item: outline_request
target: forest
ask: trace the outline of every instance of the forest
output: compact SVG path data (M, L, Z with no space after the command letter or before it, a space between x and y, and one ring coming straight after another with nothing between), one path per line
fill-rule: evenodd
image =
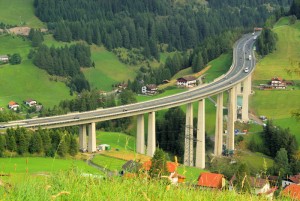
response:
M185 50L194 48L202 42L209 36L219 35L225 31L235 29L249 30L256 26L261 26L272 13L279 8L289 6L292 0L258 0L254 1L250 0L244 0L236 1L228 0L224 1L218 0L214 0L210 1L206 4L185 2L187 3L180 4L173 0L149 0L145 1L131 0L115 0L111 1L97 0L76 1L72 0L61 1L57 0L35 0L34 4L36 15L43 21L47 23L49 30L52 30L56 39L61 41L84 40L90 44L94 43L99 45L104 44L109 50L120 47L131 48L139 48L150 49L151 56L155 58L156 54L155 47L158 44L168 44L170 50L174 48L178 50Z
M92 62L90 58L91 54L90 49L88 46L81 44L75 44L77 45L65 46L60 48L56 48L53 46L50 48L45 45L40 45L36 52L33 55L33 63L40 68L45 70L51 75L56 75L66 77L70 77L70 81L68 84L72 91L80 92L85 89L88 90L90 89L89 83L85 78L83 74L80 70L80 67L92 67Z

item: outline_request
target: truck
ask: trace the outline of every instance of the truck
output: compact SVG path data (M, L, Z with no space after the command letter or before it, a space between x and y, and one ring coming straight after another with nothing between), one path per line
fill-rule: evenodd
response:
M249 60L251 60L252 56L250 54L249 56Z

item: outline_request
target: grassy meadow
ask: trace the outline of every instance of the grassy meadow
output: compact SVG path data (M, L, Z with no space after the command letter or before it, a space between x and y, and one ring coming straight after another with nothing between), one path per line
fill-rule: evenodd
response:
M104 48L93 45L91 48L92 55L92 59L95 63L95 68L91 68L83 69L85 76L90 83L92 88L96 88L100 90L107 91L112 90L112 85L121 82L125 81L126 82L130 79L134 78L136 74L136 68L122 63L118 60L117 56L112 53L108 51Z
M1 83L0 88L0 107L6 107L9 101L13 100L20 103L29 98L35 99L39 102L41 102L44 106L49 107L59 103L60 100L66 99L70 99L69 90L65 84L61 82L49 81L50 77L45 71L38 68L32 64L32 61L27 59L27 55L31 47L29 41L17 36L1 35L0 38L0 43L2 48L0 50L0 54L8 54L19 53L22 58L22 63L18 65L14 65L6 64L0 66Z
M191 185L185 185L173 186L157 180L148 180L144 178L128 179L119 178L105 179L83 176L79 173L75 171L64 172L54 173L49 176L39 176L33 177L29 175L24 175L20 176L14 175L3 178L4 185L0 190L1 200L5 201L16 200L24 201L49 200L83 200L87 201L102 200L109 200L113 201L124 200L147 200L158 201L162 200L166 201L181 200L185 201L196 200L202 201L207 200L216 200L220 201L237 200L250 200L254 201L261 200L266 200L264 197L247 194L239 194L232 191L214 191L201 189Z
M67 159L44 158L42 157L21 157L19 158L0 158L0 172L3 173L15 174L16 173L31 173L29 174L38 173L42 173L46 174L54 172L71 170L72 169L77 169L83 172L97 174L98 174L102 173L98 170L90 166L85 162L81 160Z
M34 15L34 5L33 7L34 0L12 0L14 1L6 0L1 0L0 3L1 12L0 13L0 21L6 24L21 26L27 26L35 28L40 28L45 27L43 23Z
M300 75L292 74L288 74L287 69L296 67L300 61L299 59L300 55L300 23L298 20L294 25L290 25L287 17L285 18L281 18L272 30L278 35L277 48L274 52L266 56L262 59L258 61L256 69L253 76L254 82L254 86L260 83L266 83L273 77L281 77L286 80L292 80L299 84L300 79ZM300 87L295 86L293 91L291 86L286 90L255 90L255 94L250 97L250 108L257 116L262 115L266 116L270 119L273 119L275 124L285 128L290 128L292 134L296 135L299 143L300 141L300 123L295 120L291 115L291 112L300 108L299 98L300 96Z

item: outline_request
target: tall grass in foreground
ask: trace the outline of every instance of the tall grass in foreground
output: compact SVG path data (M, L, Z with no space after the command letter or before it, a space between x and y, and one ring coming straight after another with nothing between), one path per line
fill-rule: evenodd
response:
M28 200L32 201L36 200L40 201L53 200L82 200L86 201L105 200L116 201L120 200L124 201L141 200L157 200L161 201L176 200L200 201L215 200L219 201L244 200L267 200L263 198L256 196L235 194L235 192L210 190L202 190L196 187L190 186L184 184L177 186L170 186L160 181L143 179L142 178L126 179L120 177L108 178L97 178L82 176L78 172L71 170L71 171L52 174L49 176L35 176L27 174L21 175L13 175L9 177L5 177L0 178L0 200L5 200L24 201Z

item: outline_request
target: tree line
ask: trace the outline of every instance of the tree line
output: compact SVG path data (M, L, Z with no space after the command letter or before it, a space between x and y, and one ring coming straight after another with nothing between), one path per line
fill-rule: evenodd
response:
M72 45L56 48L53 46L49 48L45 45L40 45L36 52L31 53L33 57L33 63L40 68L45 70L51 75L56 75L65 77L70 78L68 84L72 91L82 92L84 89L89 90L90 86L88 82L85 78L83 73L80 71L80 67L91 67L92 65L90 48L88 46L81 44Z
M250 140L248 147L251 151L258 151L263 153L273 158L275 162L273 167L269 169L269 173L277 175L297 174L300 170L300 163L297 157L299 151L298 147L298 143L296 139L295 135L291 134L289 129L284 129L280 127L274 125L272 121L268 121L261 135L263 141L263 145L257 144L254 140Z
M26 130L28 129L18 127L17 129L12 128L8 128L5 135L0 135L0 157L5 156L5 152L16 152L18 155L35 154L51 157L55 156L56 152L59 156L63 157L67 155L75 156L79 150L79 146L76 138L77 137L65 130L55 129L47 130L41 130L41 129L34 131Z

